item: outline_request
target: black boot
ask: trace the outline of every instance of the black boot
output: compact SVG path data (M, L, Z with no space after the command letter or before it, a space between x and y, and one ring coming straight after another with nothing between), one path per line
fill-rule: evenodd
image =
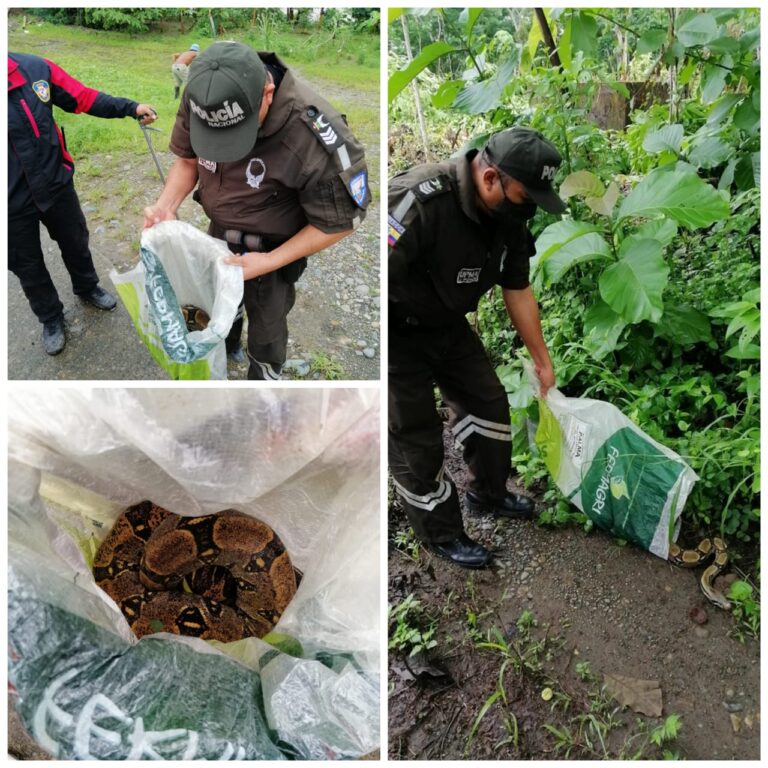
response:
M117 299L98 285L89 292L84 294L78 294L81 299L102 310L109 311L114 310L117 305Z
M461 566L469 568L482 568L488 565L491 559L491 552L482 545L469 538L463 531L457 538L449 542L433 543L427 543L427 548L436 554Z
M513 493L509 493L503 498L498 499L472 491L467 491L466 498L469 511L480 513L488 513L498 516L516 518L529 519L533 517L535 506L534 502L528 497Z
M64 323L64 317L61 315L53 320L45 322L43 326L42 341L45 352L49 355L57 355L64 349L66 342Z

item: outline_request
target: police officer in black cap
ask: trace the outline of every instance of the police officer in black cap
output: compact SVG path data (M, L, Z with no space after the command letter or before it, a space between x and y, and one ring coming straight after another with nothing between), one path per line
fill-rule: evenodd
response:
M536 251L527 223L538 207L557 214L566 207L550 186L562 159L556 148L538 132L524 128L512 128L493 135L482 150L473 150L443 163L418 166L393 178L389 185L389 460L395 486L415 533L436 553L464 567L481 568L490 562L491 553L464 533L459 498L444 463L442 427L434 399L435 384L453 413L452 433L468 467L470 480L466 499L469 510L514 518L531 518L535 509L531 499L507 490L511 459L511 428L507 397L476 334L471 329L464 315L476 309L480 297L494 285L501 286L508 315L531 355L543 395L556 383L552 363L542 334L538 306L528 279L529 259Z
M347 125L345 117L297 76L272 52L258 52L243 44L224 41L213 44L193 60L169 146L177 157L158 201L145 209L145 228L174 218L181 202L192 191L210 219L209 235L226 240L235 256L224 260L244 268L244 306L248 319L247 351L249 380L278 380L287 355L288 331L287 316L296 300L295 284L306 266L306 258L352 234L362 221L371 199L364 150ZM225 343L231 356L239 354L243 321L237 319Z

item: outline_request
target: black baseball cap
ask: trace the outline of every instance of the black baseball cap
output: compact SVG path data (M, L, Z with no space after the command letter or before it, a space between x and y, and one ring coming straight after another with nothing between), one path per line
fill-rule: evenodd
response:
M257 137L259 125L259 114L266 77L266 68L256 51L244 44L229 41L214 43L191 62L185 95L189 101L190 139L195 154L202 158L218 162L232 162L242 159L252 149Z
M553 190L551 183L562 161L561 157L556 147L538 132L529 128L513 127L493 135L488 141L485 148L490 160L502 171L522 183L529 197L538 205L545 210L552 213L561 213L566 209L566 205Z

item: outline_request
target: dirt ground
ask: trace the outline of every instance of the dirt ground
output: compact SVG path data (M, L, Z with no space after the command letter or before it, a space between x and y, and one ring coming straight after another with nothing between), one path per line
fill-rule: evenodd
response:
M675 713L683 723L676 739L664 747L686 759L759 760L760 702L759 642L740 642L732 636L733 617L709 604L698 589L699 571L680 570L633 546L621 546L601 531L588 534L577 528L546 529L533 522L501 520L464 512L466 531L496 553L492 568L470 572L420 549L415 553L402 538L408 525L396 502L390 507L389 604L399 604L411 593L422 604L421 629L434 621L436 646L413 657L389 651L389 759L622 759L640 753L643 758L663 757L661 750L649 741L649 732ZM637 714L599 693L606 674L658 682L663 708L661 718ZM463 497L467 473L445 432L447 467ZM707 623L694 623L690 612L702 608ZM521 615L533 615L536 627L519 621ZM490 636L500 648L479 647ZM731 545L732 560L739 562L738 546ZM504 684L483 715L483 709L500 686ZM390 637L396 624L390 619Z
M378 190L357 233L309 259L309 266L297 285L297 301L289 316L288 360L282 376L287 379L377 380L379 376L380 252ZM51 358L43 352L40 324L32 313L15 275L8 273L8 373L9 379L114 380L168 379L168 375L156 365L137 336L123 303L112 313L100 312L74 297L56 245L41 226L43 250L48 268L62 300L68 341L63 353ZM93 257L103 288L114 290L109 277L111 271L125 272L137 264L144 206L154 202L163 187L148 151L140 155L96 154L78 161L74 182L87 220ZM178 218L205 230L208 222L204 212L190 197L180 207ZM366 145L372 188L378 188L379 147L377 138ZM377 101L377 94L345 93L337 88L324 88L331 98ZM228 379L246 379L247 363L228 362ZM167 172L176 156L168 152L157 152L162 168ZM166 136L171 127L170 118L162 124Z

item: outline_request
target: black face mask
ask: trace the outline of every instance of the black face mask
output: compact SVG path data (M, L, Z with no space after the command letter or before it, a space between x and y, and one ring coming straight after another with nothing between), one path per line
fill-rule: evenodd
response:
M499 179L504 197L498 205L490 210L493 218L500 221L511 220L522 220L526 221L530 219L536 214L537 207L536 203L529 202L518 204L512 203L507 197L503 187L503 183Z

